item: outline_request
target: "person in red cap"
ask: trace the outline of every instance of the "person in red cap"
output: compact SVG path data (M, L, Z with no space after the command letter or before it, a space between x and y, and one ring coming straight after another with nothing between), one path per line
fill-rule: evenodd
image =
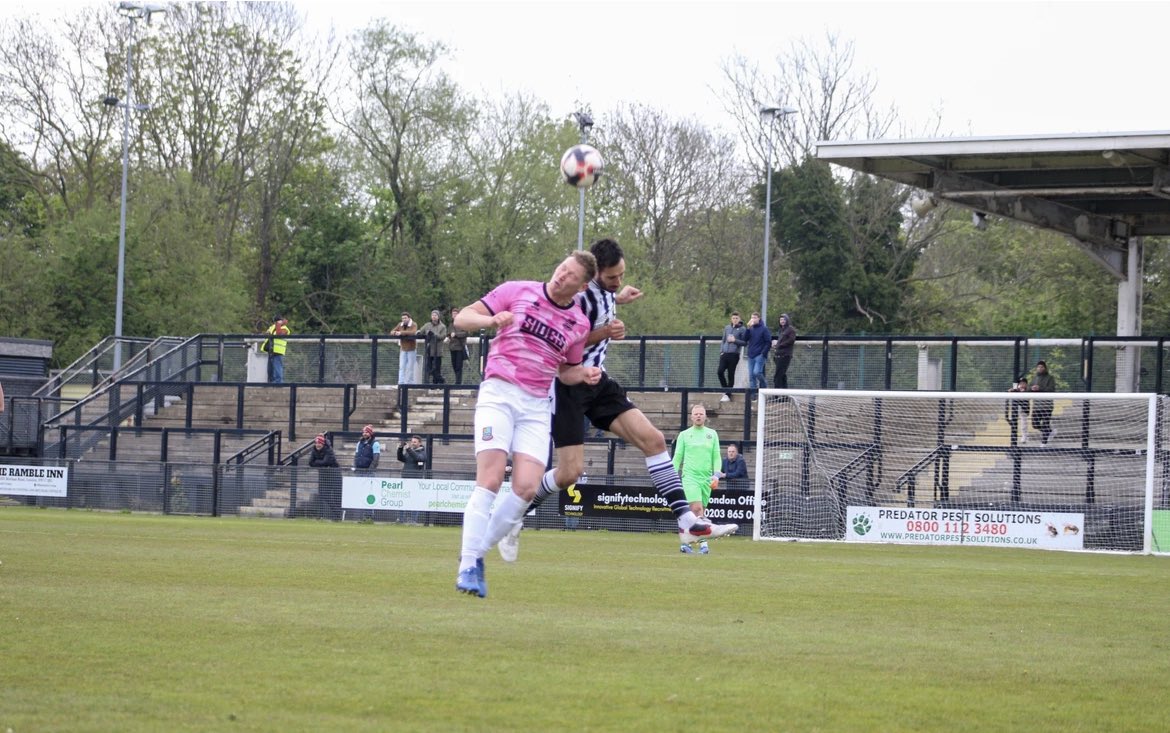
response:
M320 469L318 487L318 496L322 512L325 516L335 519L340 518L341 504L341 487L339 467L335 454L324 434L318 434L310 451L309 458L309 466Z
M363 427L361 438L356 447L353 465L353 469L376 469L380 458L381 447L374 435L374 427L368 424Z
M336 457L332 448L326 439L325 434L318 434L315 439L313 448L310 451L309 466L319 468L328 467L335 468L339 467Z

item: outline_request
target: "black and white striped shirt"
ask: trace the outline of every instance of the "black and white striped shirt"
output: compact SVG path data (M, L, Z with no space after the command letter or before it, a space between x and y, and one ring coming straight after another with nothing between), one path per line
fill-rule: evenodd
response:
M608 324L616 318L616 309L615 294L604 289L595 280L591 280L587 289L577 296L581 307L591 325L591 330L595 330ZM586 366L604 368L607 347L610 339L606 338L597 343L586 347L582 364Z

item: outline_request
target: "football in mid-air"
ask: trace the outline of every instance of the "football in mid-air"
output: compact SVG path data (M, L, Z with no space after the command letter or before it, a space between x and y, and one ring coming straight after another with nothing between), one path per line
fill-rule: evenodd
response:
M581 188L587 188L591 186L601 177L604 167L604 161L596 148L586 144L580 144L572 147L566 151L561 160L560 168L564 179L567 184Z

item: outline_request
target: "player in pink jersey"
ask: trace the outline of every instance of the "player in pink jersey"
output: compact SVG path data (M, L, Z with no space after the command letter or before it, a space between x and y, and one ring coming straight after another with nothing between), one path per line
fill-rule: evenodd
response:
M539 484L546 463L551 427L549 392L554 377L567 384L596 384L603 374L600 368L581 365L585 340L592 325L574 299L596 275L596 260L590 252L578 251L565 258L548 282L506 281L475 303L459 311L454 327L470 331L496 327L498 335L492 340L483 381L479 387L474 422L476 449L476 484L464 512L461 556L456 585L458 591L485 598L484 555L521 519ZM504 479L508 456L513 458L512 492L501 498L493 512L492 507Z

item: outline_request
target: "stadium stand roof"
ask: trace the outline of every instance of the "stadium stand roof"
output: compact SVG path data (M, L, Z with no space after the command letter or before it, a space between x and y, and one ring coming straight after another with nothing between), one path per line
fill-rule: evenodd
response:
M822 141L817 144L818 159L921 189L927 194L911 204L917 213L925 212L942 200L980 212L997 215L1067 235L1118 279L1117 336L1140 336L1144 236L1170 235L1170 131L1142 132L857 141ZM1126 349L1117 352L1115 387L1118 392L1137 391L1140 378L1140 360Z
M821 160L917 187L944 201L1060 232L1077 239L1120 280L1126 277L1126 255L1131 238L1170 234L1170 131L1153 132L858 141L820 141L816 153Z

